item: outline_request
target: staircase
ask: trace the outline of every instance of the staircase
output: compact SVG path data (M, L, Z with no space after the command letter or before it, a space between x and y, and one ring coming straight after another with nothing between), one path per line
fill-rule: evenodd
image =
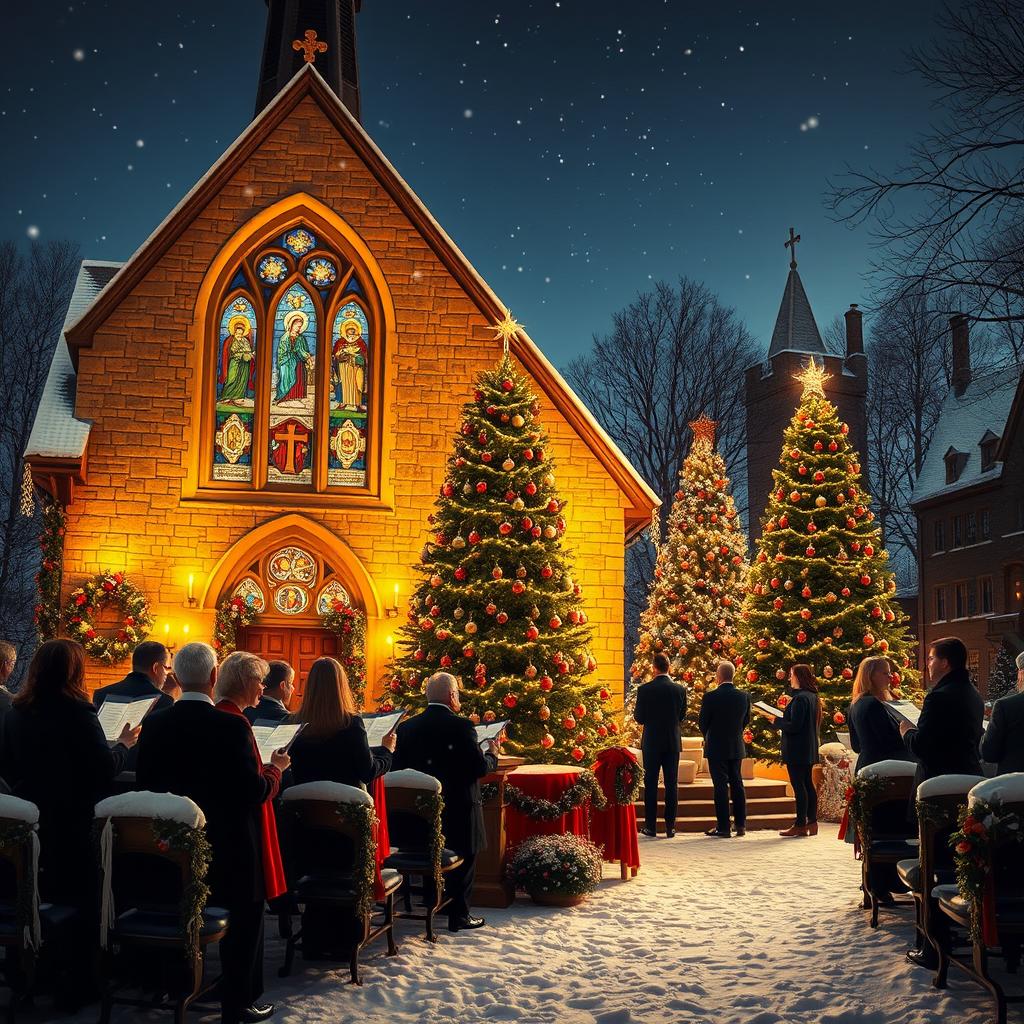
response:
M746 829L750 831L788 828L795 821L795 801L787 792L787 784L782 781L760 778L744 780L747 808ZM698 776L694 783L678 785L678 806L676 828L679 833L701 833L716 826L712 783L708 776ZM664 787L659 785L657 831L661 833L665 832L664 815ZM642 797L635 805L638 824L644 823L644 806Z

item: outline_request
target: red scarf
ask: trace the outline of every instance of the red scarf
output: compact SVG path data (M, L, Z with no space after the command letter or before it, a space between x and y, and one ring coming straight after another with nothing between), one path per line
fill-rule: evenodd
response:
M246 724L251 736L253 755L262 774L273 783L273 789L259 809L261 817L261 850L264 873L266 898L273 899L288 891L280 852L273 803L273 798L280 786L280 773L276 767L262 765L257 742L251 732L251 725L236 704L229 700L221 700L216 706L218 710L240 717Z

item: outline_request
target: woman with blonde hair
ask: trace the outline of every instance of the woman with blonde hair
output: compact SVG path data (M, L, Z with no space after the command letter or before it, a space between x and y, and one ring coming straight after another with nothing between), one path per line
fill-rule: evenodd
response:
M356 786L366 787L376 777L389 771L396 740L394 733L389 733L380 747L369 748L364 724L357 710L344 668L334 658L322 657L315 662L308 673L301 707L291 720L306 724L290 748L293 779L296 784L325 780Z
M891 691L892 679L892 663L885 657L870 657L862 660L858 667L853 686L852 701L847 713L852 749L859 754L855 770L886 760L914 760L907 751L895 719L889 714L884 705L893 699Z

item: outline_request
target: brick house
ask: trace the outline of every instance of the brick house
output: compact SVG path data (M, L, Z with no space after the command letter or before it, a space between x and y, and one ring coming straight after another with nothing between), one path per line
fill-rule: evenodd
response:
M281 90L269 89L263 108L248 127L125 264L83 262L26 456L36 484L67 505L63 594L102 569L123 570L145 591L156 619L155 637L210 639L217 606L235 593L258 605L261 617L240 639L245 648L292 661L301 672L337 640L320 626L321 603L338 596L365 612L367 674L371 692L382 674L401 597L409 593L460 412L478 372L495 364L502 350L491 326L505 314L502 304L353 116L352 76L302 63ZM567 499L567 536L593 629L599 672L613 693L622 691L624 544L647 526L659 501L525 331L511 341L511 355L536 385L561 494ZM93 688L123 675L127 666L89 665L88 682Z
M969 666L983 694L1001 644L1005 642L1014 655L1024 650L1024 376L1003 369L976 376L971 372L968 325L964 316L952 317L952 382L911 499L918 526L919 625L920 659L922 666L930 641L952 634L964 640L969 651Z

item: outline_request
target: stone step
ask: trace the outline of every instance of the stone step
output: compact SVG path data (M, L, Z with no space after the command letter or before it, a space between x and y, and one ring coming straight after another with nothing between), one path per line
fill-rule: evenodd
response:
M791 826L795 818L795 809L793 813L785 814L748 815L746 826L748 832L764 830L782 830ZM676 824L677 832L689 834L702 833L716 825L716 819L712 817L694 817L678 818ZM660 819L657 823L657 832L662 835L665 831L664 822ZM642 824L643 820L641 816L637 823Z
M787 784L782 781L756 779L744 781L744 788L748 799L765 797L770 798L787 796ZM679 801L708 800L713 800L713 786L709 780L699 778L694 784L678 784ZM659 784L658 790L659 800L663 799L665 790L663 785Z
M760 814L775 815L787 815L795 813L795 803L793 798L785 796L764 797L759 794L748 797L746 803L748 817ZM712 799L695 801L691 799L683 803L681 800L678 806L677 818L705 817L714 815L714 803ZM642 799L635 804L638 820L643 820L644 806ZM659 815L663 809L663 798L659 796Z

